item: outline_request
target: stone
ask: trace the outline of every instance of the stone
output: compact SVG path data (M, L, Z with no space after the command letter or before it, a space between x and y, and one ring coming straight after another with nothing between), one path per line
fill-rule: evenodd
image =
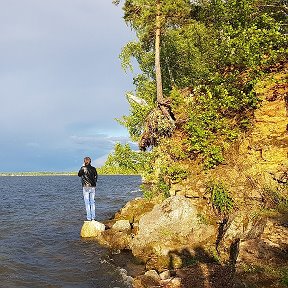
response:
M82 226L80 234L82 238L96 237L100 234L105 230L105 226L104 224L94 220L90 221L84 221L83 226Z
M159 275L161 279L162 280L166 280L170 278L171 276L171 274L169 270L164 270L166 271L161 272Z
M170 283L171 283L171 286L175 288L182 287L181 282L181 278L175 277L177 278L173 278Z
M114 225L110 228L117 231L129 231L131 230L131 226L129 220L120 220L116 221Z
M176 278L164 279L166 280L161 280L161 286L159 287L172 288L179 288L183 287L181 282L181 278L179 277L174 277Z
M177 190L176 195L182 196L186 196L186 190L180 190L182 191L178 191Z
M157 281L158 281L160 280L160 276L158 274L156 270L150 270L146 272L145 271L145 275L154 279Z
M119 268L119 271L124 283L128 286L126 287L131 287L133 282L133 277L132 277L127 274L127 270L126 270L123 268ZM114 288L116 288L115 286Z
M218 247L217 250L222 261L227 261L232 259L231 257L233 254L233 247L236 247L235 252L237 256L240 250L236 246L239 244L241 246L244 241L248 241L252 239L259 239L265 228L267 221L266 217L256 216L251 212L243 210L241 211L237 211L234 215L230 215L230 219L224 228L225 231Z
M239 252L239 260L251 265L263 264L267 267L266 265L277 267L279 269L288 267L287 248L288 228L282 225L285 223L278 223L279 219L268 219L267 224L262 234L259 238L247 240L240 243Z
M135 278L134 279L132 284L133 288L140 288L157 287L161 287L160 285L160 281L155 280L154 278L146 275L141 275Z
M118 231L113 229L109 229L102 233L102 237L101 237L104 241L107 247L108 246L110 249L115 250L120 250L129 249L131 238L132 240L131 234L125 231Z
M172 184L170 190L169 189L170 196L181 195L185 196L185 191L183 185L181 185L177 183L178 184Z
M144 214L149 211L151 211L155 204L154 202L143 198L137 198L135 199L130 201L119 211L115 214L115 220L129 220L130 223L133 223L138 222L139 218Z
M103 223L93 220L91 221L93 225L94 225L97 230L102 232L105 231L105 225Z
M174 196L168 198L161 203L156 205L151 212L149 212L142 216L139 222L139 230L137 234L132 240L130 246L134 255L145 261L149 260L149 267L153 270L153 266L157 264L157 271L165 270L164 268L168 261L169 265L170 253L172 251L184 249L188 246L194 245L205 244L207 241L213 243L215 242L216 228L212 225L201 223L198 218L199 212L191 200L183 196ZM156 258L150 256L152 255L157 255Z

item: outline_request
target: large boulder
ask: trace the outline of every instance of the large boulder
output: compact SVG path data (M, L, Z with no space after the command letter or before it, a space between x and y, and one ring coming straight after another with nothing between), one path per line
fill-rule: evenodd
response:
M202 246L208 243L214 243L217 233L217 229L212 225L203 222L199 216L199 212L193 204L191 200L182 196L175 196L167 199L160 204L155 205L152 211L143 215L139 222L139 229L137 234L132 240L130 246L133 254L145 262L150 261L150 269L155 268L159 270L163 269L170 265L175 260L173 254L179 255L185 250L189 249L193 250L193 247L197 247Z

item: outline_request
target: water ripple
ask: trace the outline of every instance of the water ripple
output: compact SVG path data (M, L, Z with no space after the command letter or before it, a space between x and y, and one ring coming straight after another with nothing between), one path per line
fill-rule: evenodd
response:
M85 215L85 209L82 197L82 191L79 178L70 176L43 177L0 177L0 191L1 195L0 210L0 279L1 287L9 288L22 287L42 287L46 288L73 287L89 288L94 287L109 288L117 287L122 288L130 286L126 279L130 279L123 271L118 269L106 256L107 251L98 245L95 241L80 239L79 234ZM129 200L140 195L139 186L141 181L140 177L130 176L99 176L96 195L96 216L99 221L111 216Z

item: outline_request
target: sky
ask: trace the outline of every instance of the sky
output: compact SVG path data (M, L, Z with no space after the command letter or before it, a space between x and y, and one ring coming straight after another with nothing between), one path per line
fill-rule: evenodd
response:
M0 172L39 171L77 171L83 163L83 157L91 156L93 165L100 167L117 142L125 143L129 141L127 130L116 122L115 118L129 114L129 106L124 95L129 91L133 91L133 74L123 72L119 58L121 48L134 37L133 31L124 23L122 9L113 5L110 0L0 0L0 146Z

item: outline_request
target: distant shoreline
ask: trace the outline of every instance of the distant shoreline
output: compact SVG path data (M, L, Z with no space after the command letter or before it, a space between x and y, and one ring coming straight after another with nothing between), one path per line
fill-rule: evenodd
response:
M77 176L78 173L76 172L0 172L0 177L4 177L11 176L11 177L16 176L55 176ZM104 176L120 176L118 175L125 176L140 176L140 174L100 174L99 172L99 175Z
M78 174L75 172L0 172L0 177L3 176L75 176Z

